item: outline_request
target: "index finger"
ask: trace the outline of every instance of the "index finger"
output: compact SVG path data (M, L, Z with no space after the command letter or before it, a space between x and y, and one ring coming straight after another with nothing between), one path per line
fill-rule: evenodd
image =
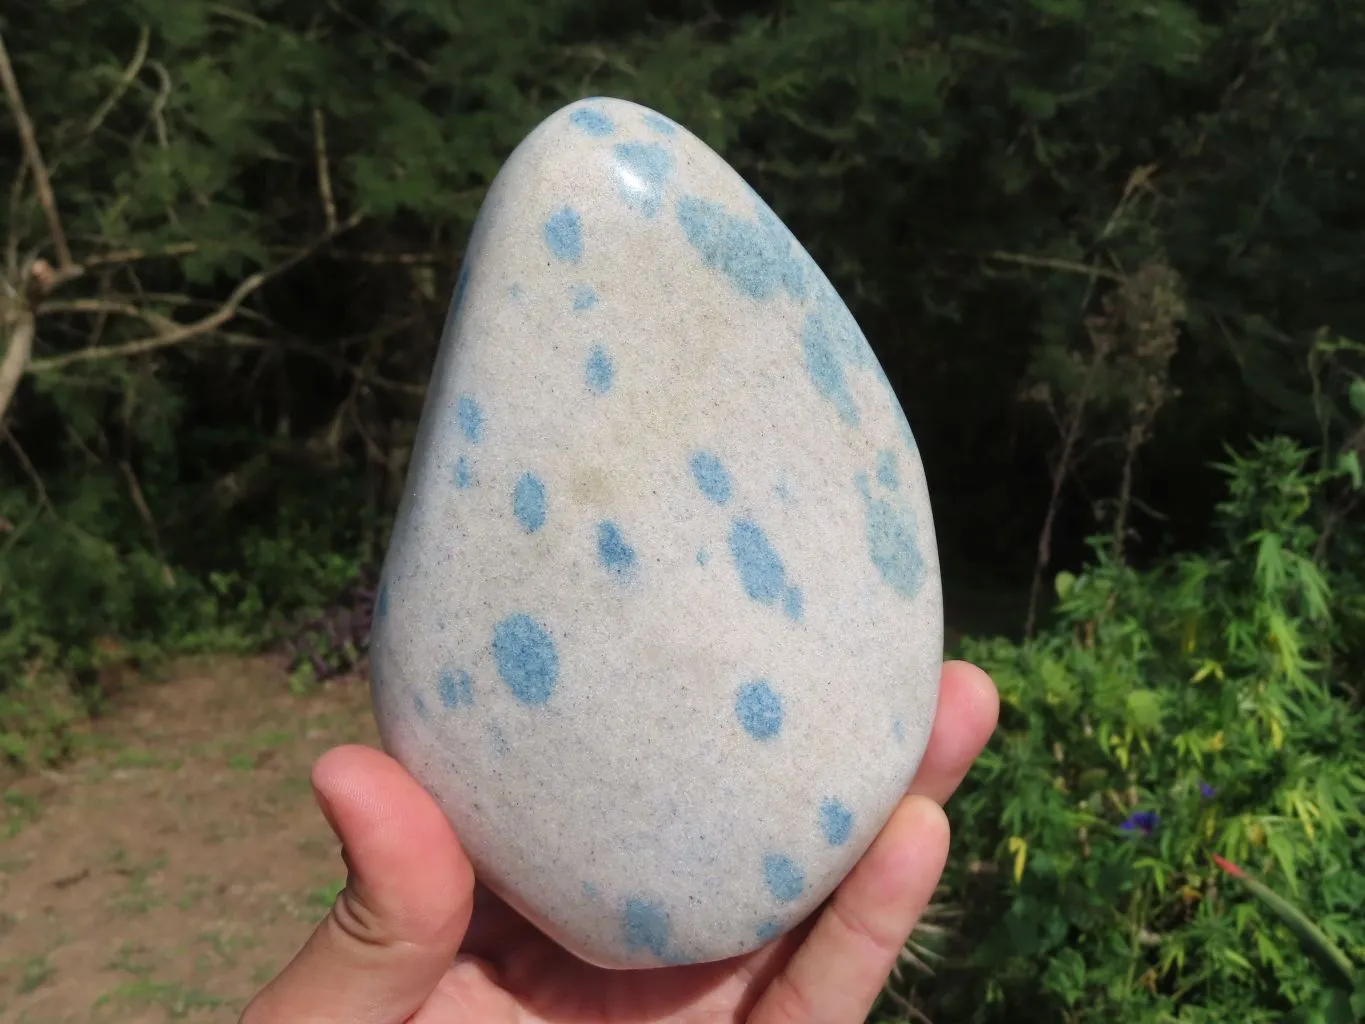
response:
M909 790L910 795L925 796L941 805L945 804L958 787L994 732L999 717L999 695L994 683L983 670L965 661L945 662L942 674L938 707L928 743L919 768Z

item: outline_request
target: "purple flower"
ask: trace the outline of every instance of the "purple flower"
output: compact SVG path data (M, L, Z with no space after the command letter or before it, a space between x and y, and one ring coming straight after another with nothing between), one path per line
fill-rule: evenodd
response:
M1198 788L1200 795L1203 799L1212 799L1216 794L1216 789L1208 783L1201 780L1198 784Z
M1145 837L1150 836L1160 823L1159 815L1153 811L1136 811L1128 819L1119 826L1120 830L1132 834L1140 834Z

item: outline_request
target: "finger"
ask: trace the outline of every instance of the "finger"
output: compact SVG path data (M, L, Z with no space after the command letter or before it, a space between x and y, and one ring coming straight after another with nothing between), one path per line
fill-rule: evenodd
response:
M943 811L933 800L911 795L902 802L872 846L834 894L805 941L761 997L750 1020L758 1024L861 1024L873 1006L905 943L932 896L944 868L948 852L949 826Z
M984 671L966 662L956 661L944 664L938 708L927 746L919 768L909 790L911 794L927 797L941 805L945 804L958 787L994 732L999 717L999 696L995 685Z
M468 924L473 899L474 873L450 826L437 804L397 762L371 747L350 746L334 749L317 761L312 782L322 812L341 841L350 874L331 911L291 963L249 1005L242 1018L243 1024L307 1023L397 1024L408 1019L429 997L452 962Z

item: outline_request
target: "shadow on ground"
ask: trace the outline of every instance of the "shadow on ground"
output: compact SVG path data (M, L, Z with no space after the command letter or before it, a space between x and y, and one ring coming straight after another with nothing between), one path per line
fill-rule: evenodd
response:
M17 1024L73 1024L91 1022L234 1021L254 991L286 962L330 905L344 875L337 844L314 805L308 779L311 763L338 742L377 743L363 680L348 677L305 697L291 695L282 666L268 659L198 662L176 667L172 682L143 686L126 695L86 738L83 757L63 769L21 779L6 789L0 833L0 1020Z

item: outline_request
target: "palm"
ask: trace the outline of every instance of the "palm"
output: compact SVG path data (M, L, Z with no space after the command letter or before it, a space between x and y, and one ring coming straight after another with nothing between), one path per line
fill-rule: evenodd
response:
M614 971L593 967L565 952L480 885L477 891L474 916L464 947L464 955L478 959L455 966L442 981L436 1004L452 997L470 1017L477 1006L489 1022L529 1020L546 1024L651 1024L655 1022L742 1021L800 938L799 932L750 955L716 963L641 971ZM438 1015L431 1024L447 1024Z

